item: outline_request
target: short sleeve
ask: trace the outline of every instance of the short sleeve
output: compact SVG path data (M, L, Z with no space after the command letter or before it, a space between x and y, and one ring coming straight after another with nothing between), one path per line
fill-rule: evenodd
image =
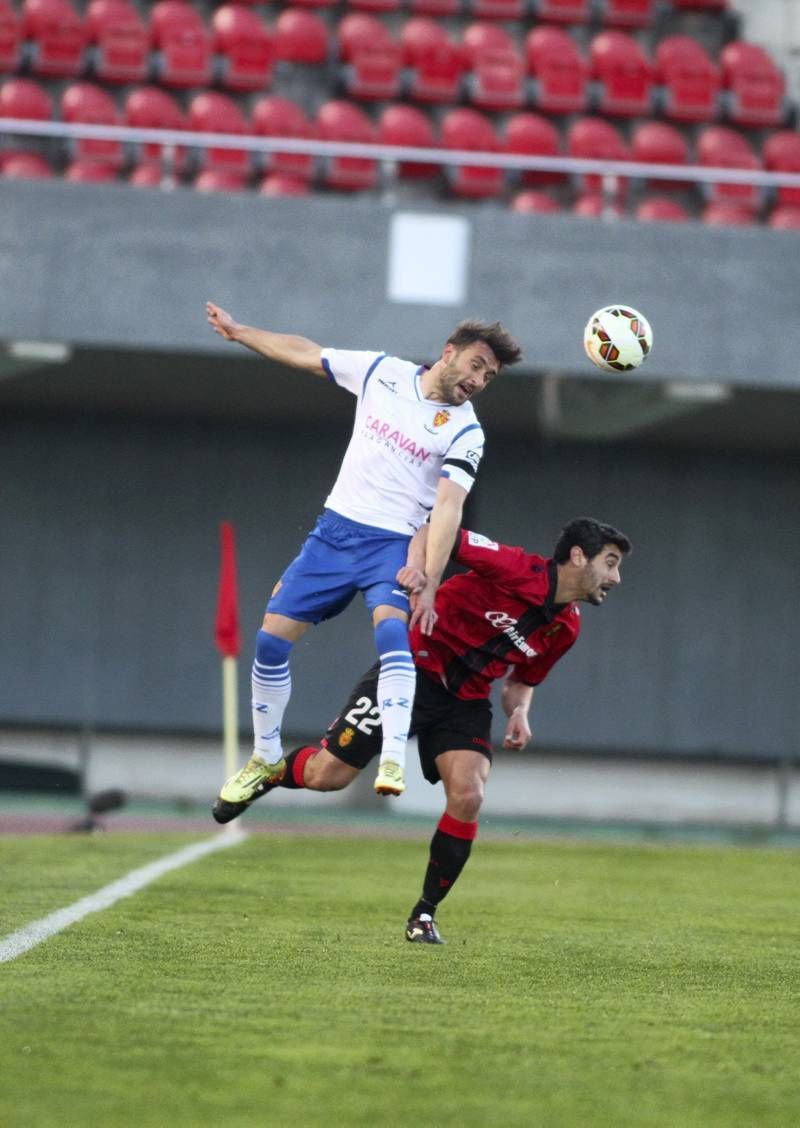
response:
M462 529L454 556L458 562L495 581L514 581L528 568L530 556L524 549L501 544L471 530Z
M322 365L329 379L356 395L360 393L366 379L379 361L384 357L385 353L366 351L353 351L325 348L321 352Z
M484 442L484 432L477 421L463 428L455 437L443 458L442 476L449 478L469 493L474 483L483 454Z

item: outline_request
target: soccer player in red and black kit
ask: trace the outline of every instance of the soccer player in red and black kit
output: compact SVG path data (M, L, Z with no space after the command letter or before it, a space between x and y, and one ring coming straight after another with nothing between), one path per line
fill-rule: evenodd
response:
M454 549L453 559L470 570L447 579L436 594L436 625L429 636L413 630L410 637L418 676L410 735L417 735L422 773L430 783L443 782L447 805L433 836L422 891L406 925L406 938L413 942L443 944L434 920L437 906L455 883L469 856L478 828L478 817L492 760L490 691L493 680L504 678L501 700L507 719L503 747L523 749L531 738L529 715L535 688L579 637L581 601L599 605L620 579L620 564L632 545L625 533L591 518L577 518L564 527L550 559L495 542L463 529ZM343 710L327 730L320 747L304 746L287 756L288 769L280 786L324 791L344 789L381 750L381 737L377 694L378 664L360 679ZM423 587L424 529L412 540L407 564L398 574L398 581L413 592ZM219 810L219 800L214 812L217 821L230 821L250 804Z

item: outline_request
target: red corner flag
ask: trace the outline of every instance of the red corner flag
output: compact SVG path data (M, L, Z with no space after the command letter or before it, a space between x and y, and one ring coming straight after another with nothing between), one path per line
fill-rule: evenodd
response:
M240 633L238 609L234 531L232 524L224 521L220 526L221 540L221 566L215 627L215 635L217 646L224 657L237 657L240 650Z

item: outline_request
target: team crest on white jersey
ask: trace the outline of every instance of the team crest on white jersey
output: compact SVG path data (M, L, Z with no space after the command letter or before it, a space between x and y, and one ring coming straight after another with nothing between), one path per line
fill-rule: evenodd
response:
M448 422L450 418L450 414L446 409L441 409L436 412L433 419L433 424L434 428L442 426Z

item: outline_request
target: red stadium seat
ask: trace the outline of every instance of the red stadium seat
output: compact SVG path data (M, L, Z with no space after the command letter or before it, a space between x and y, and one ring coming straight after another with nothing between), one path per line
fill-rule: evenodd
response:
M240 192L247 189L247 178L242 172L231 169L209 168L200 172L195 179L194 188L198 191L207 193L226 192Z
M709 168L717 167L728 169L756 170L762 167L748 140L735 130L724 126L708 126L699 133L696 142L696 160L698 165ZM760 206L762 190L754 185L727 183L712 183L703 184L704 194L711 203L735 204L753 211Z
M398 104L385 108L378 119L378 139L381 144L396 146L408 146L418 148L431 148L435 145L434 131L430 119L417 107L402 104ZM440 170L438 165L416 162L400 162L398 172L401 177L420 179L429 178L438 174Z
M786 230L800 230L800 207L788 205L780 205L773 210L768 219L768 226L775 229Z
M86 32L81 18L68 0L24 0L22 11L22 33L24 38L31 41L29 61L30 69L34 74L49 77L75 77L83 70L86 41Z
M658 0L602 0L600 12L602 22L607 26L630 28L650 27L654 24L659 6Z
M724 202L711 202L706 206L701 215L702 221L708 225L721 226L731 225L736 226L746 226L755 224L755 213L750 209L734 203Z
M223 65L220 76L221 84L231 91L255 91L267 89L272 79L273 49L272 36L265 22L256 12L240 3L226 3L216 9L212 18L213 50L222 57Z
M764 49L751 43L737 41L727 45L720 54L724 87L727 93L726 117L735 124L750 127L773 126L781 124L786 116L785 93L785 81L783 73Z
M124 124L132 127L180 131L186 129L185 117L181 108L173 96L158 87L145 86L134 89L126 96L123 111ZM165 147L158 143L147 142L140 147L139 163L143 165L153 163L161 167L165 165L179 171L184 167L186 158L186 149L178 147L173 152L165 151Z
M635 210L635 218L642 221L655 222L685 222L691 219L689 212L681 203L668 197L654 196L640 201Z
M42 155L32 152L12 151L0 154L0 177L8 179L50 179L53 175L52 169L48 162Z
M403 48L405 64L410 73L410 95L413 100L428 103L452 103L458 101L462 80L466 67L466 60L460 46L453 42L443 24L429 17L417 16L408 20L400 32L400 40Z
M237 102L227 95L213 91L205 91L192 96L187 109L187 128L200 132L227 134L242 136L250 132L247 121ZM230 171L246 176L250 169L251 157L249 150L212 149L201 149L201 163L203 168Z
M352 12L344 16L337 27L336 36L339 58L343 62L349 62L360 52L387 47L394 45L394 39L386 24L373 14L361 12Z
M212 45L211 36L197 9L185 0L160 0L152 6L151 16L154 45L159 52L158 72L160 82L167 86L183 88L208 85L212 78Z
M372 143L376 142L376 130L371 120L359 106L341 99L334 99L323 104L318 111L315 120L317 134L321 140ZM324 165L323 182L328 187L343 191L357 191L374 189L378 182L378 169L376 160L345 157L327 158Z
M672 7L678 10L709 11L723 11L727 9L728 5L727 0L672 0Z
M595 218L608 220L621 218L625 213L618 201L607 199L602 193L590 191L580 195L573 205L572 211L574 215L586 218Z
M115 165L104 163L93 158L87 159L78 158L70 163L64 173L64 178L70 182L81 183L101 183L105 184L118 182L118 169Z
M636 126L631 136L631 160L649 164L687 165L689 159L689 149L687 140L679 130L666 122L648 121ZM647 182L651 186L660 190L676 188L687 189L691 182L670 181L655 179Z
M461 0L409 0L408 9L412 15L439 17L458 16L461 11Z
M395 41L385 24L375 15L365 12L351 12L342 19L337 30L337 38L339 57L344 66L344 85L349 95L354 98L383 100L398 97L400 92L403 52L400 44Z
M767 171L781 173L800 174L800 134L792 130L779 130L768 136L762 147L762 158ZM776 189L776 204L781 207L786 206L795 207L800 206L800 188L785 187L781 186Z
M172 187L174 183L173 179L165 176L159 165L154 163L147 163L137 166L131 173L126 183L138 187L153 187L157 188Z
M634 38L624 31L608 30L600 33L593 39L590 48L591 75L597 85L596 111L605 115L622 116L640 116L649 114L653 91L653 70L649 60Z
M691 122L711 122L717 118L719 94L722 82L720 69L712 60L699 40L686 35L671 35L659 41L655 54L656 81L660 84L662 109L665 116L673 120Z
M374 13L386 12L388 13L400 11L403 5L401 0L347 0L347 4L348 8L358 11Z
M151 33L130 0L91 0L85 12L85 24L92 57L92 73L96 79L106 82L140 82L146 80L150 62Z
M33 80L25 78L11 78L4 81L0 87L0 118L14 118L31 120L46 121L52 118L53 108L52 99L49 93Z
M279 14L274 26L276 59L297 63L316 65L326 63L329 55L329 34L325 22L316 13L295 8L286 8Z
M480 19L512 21L516 21L524 19L526 12L526 0L467 0L467 7L470 16Z
M589 102L589 68L576 43L566 31L560 28L536 27L527 34L525 44L528 74L533 78L532 104L541 111L563 114L584 112Z
M504 148L507 153L516 155L554 157L560 154L560 134L552 123L540 115L530 112L522 112L512 116L507 122L504 137ZM522 173L521 179L524 184L535 184L560 182L564 180L564 174L555 172L530 170Z
M471 71L468 80L469 99L478 108L496 111L520 108L526 104L526 83L525 66L517 48L516 40L503 27L484 21L471 23L465 30L462 41L462 47Z
M303 8L318 8L323 9L328 8L333 8L338 6L338 0L293 0L294 7ZM253 3L253 0L248 1Z
M539 20L573 24L585 24L590 21L592 14L591 0L535 0L535 10L536 16Z
M307 179L296 177L280 172L270 172L262 181L259 187L260 194L268 196L301 196L308 195L311 190Z
M526 189L517 193L511 201L511 210L520 214L552 214L559 213L562 209L558 202L544 191L533 189Z
M276 95L259 99L252 108L252 129L256 135L267 137L290 138L302 140L313 138L312 126L301 106L284 97ZM279 174L297 179L311 180L314 173L315 158L311 154L274 152L264 155L263 166L270 174Z
M567 154L571 157L586 159L617 161L626 160L629 156L628 148L622 136L612 123L600 118L586 117L573 122L567 133L566 144ZM590 173L578 176L577 181L581 191L590 194L603 192L603 178L601 174ZM621 198L627 190L627 181L623 178L618 178L617 195Z
M0 0L0 72L13 73L19 68L22 56L22 25L21 20L16 10L8 0Z
M441 123L441 144L443 148L454 150L468 150L482 152L496 152L501 148L490 119L478 111L470 108L457 108L446 112ZM475 166L447 166L445 172L450 188L454 195L466 198L490 198L500 196L504 186L504 172L498 168Z
M121 115L114 100L108 92L99 86L86 82L76 82L66 87L62 94L60 106L62 120L67 123L113 125L121 125ZM122 166L124 158L123 144L119 141L95 139L76 139L70 143L70 150L76 162L87 163L94 160L116 169Z

